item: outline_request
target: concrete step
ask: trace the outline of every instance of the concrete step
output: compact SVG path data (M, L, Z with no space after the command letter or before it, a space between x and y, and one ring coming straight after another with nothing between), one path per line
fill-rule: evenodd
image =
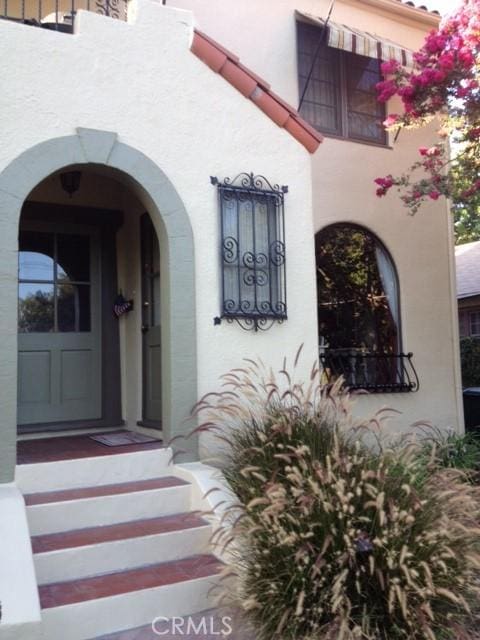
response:
M16 483L22 493L45 492L85 487L132 482L172 474L172 450L159 445L155 448L132 451L126 448L124 454L122 447L103 447L104 450L114 449L119 450L111 455L95 455L88 457L23 464L16 465Z
M34 536L71 530L109 525L135 520L139 520L191 511L191 485L185 481L170 475L158 478L133 482L97 486L86 486L76 489L28 494L24 496L27 507L27 515L31 535Z
M132 521L113 525L81 529L32 537L32 547L38 584L43 584L84 578L92 575L125 570L135 567L169 561L208 552L211 529L209 523L194 513L181 513L175 515Z
M42 610L43 630L44 637L53 640L85 640L125 629L131 629L150 624L158 617L167 618L186 615L209 609L209 592L215 583L222 565L213 555L196 555L189 558L76 580L53 583L40 586L39 593Z

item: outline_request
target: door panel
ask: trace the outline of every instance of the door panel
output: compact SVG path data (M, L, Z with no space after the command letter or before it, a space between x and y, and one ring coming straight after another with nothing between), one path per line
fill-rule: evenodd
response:
M62 402L71 401L88 400L90 396L90 382L92 375L93 353L88 350L63 350L61 353L61 398Z
M157 236L149 215L145 214L141 220L141 247L142 269L142 323L143 345L143 414L142 418L145 425L155 428L161 428L162 410L162 394L161 371L162 361L160 311L160 266L159 245Z
M24 404L45 403L50 402L51 394L50 377L51 379L51 355L50 351L25 351L19 353L18 372L19 379L18 390L18 395L19 403Z
M18 380L18 425L100 419L102 415L101 380L101 339L99 243L98 230L82 226L41 223L31 223L21 227L19 255Z

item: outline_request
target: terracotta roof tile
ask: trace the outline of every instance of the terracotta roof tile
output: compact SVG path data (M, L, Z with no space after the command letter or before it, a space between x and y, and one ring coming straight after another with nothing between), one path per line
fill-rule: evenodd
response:
M290 112L278 102L275 99L270 93L264 90L258 85L257 85L250 97L253 102L280 127L284 127L287 121L290 116Z
M246 97L249 98L258 86L254 78L236 64L229 59L228 58L221 70L221 75Z
M208 40L201 36L195 34L191 48L192 52L210 67L214 71L218 73L225 64L228 58L221 50L213 46Z
M320 141L314 137L304 125L302 120L297 120L294 116L290 116L284 126L284 128L304 146L310 153L314 153L317 148L318 148Z
M323 136L306 122L295 109L270 90L270 85L246 67L240 63L239 58L202 32L195 29L191 50L198 57L214 71L219 74L247 98L251 100L271 119L279 126L287 131L311 153L314 153L323 140Z
M240 61L238 56L229 50L219 43L202 31L198 29L195 29L195 33L201 36L205 40L211 44L217 49L226 55L230 59L235 63L239 63Z

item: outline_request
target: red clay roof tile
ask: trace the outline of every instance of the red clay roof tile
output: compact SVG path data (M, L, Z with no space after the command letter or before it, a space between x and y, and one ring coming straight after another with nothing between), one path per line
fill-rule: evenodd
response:
M267 115L279 126L283 128L291 113L286 109L271 96L271 94L265 91L257 85L255 90L251 96L252 101Z
M247 98L252 100L262 111L280 127L284 128L311 153L314 153L323 140L323 136L306 122L295 109L270 90L270 85L246 67L240 63L239 58L202 32L195 29L191 50L196 55L212 69L223 77Z
M229 59L226 62L220 71L220 74L246 97L249 98L257 87L257 83L250 75Z
M302 120L297 120L294 116L290 116L284 126L284 128L304 146L310 153L314 153L318 147L320 143L309 131L304 125Z
M192 52L210 67L214 71L218 73L227 60L227 56L219 49L215 47L206 39L196 34L194 37L191 48Z
M199 29L195 29L195 34L197 34L214 46L217 49L223 53L231 60L236 63L239 63L239 57L235 54L216 41L208 35Z

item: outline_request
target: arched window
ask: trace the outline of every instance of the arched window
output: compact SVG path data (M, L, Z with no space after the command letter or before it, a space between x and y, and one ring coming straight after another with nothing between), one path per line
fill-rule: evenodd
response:
M318 325L320 352L326 375L331 380L342 374L349 388L360 388L372 391L407 391L417 387L416 374L412 377L409 368L411 356L402 354L401 347L399 288L395 266L387 250L375 235L360 226L345 223L332 225L318 232L315 239L316 254L318 314Z

